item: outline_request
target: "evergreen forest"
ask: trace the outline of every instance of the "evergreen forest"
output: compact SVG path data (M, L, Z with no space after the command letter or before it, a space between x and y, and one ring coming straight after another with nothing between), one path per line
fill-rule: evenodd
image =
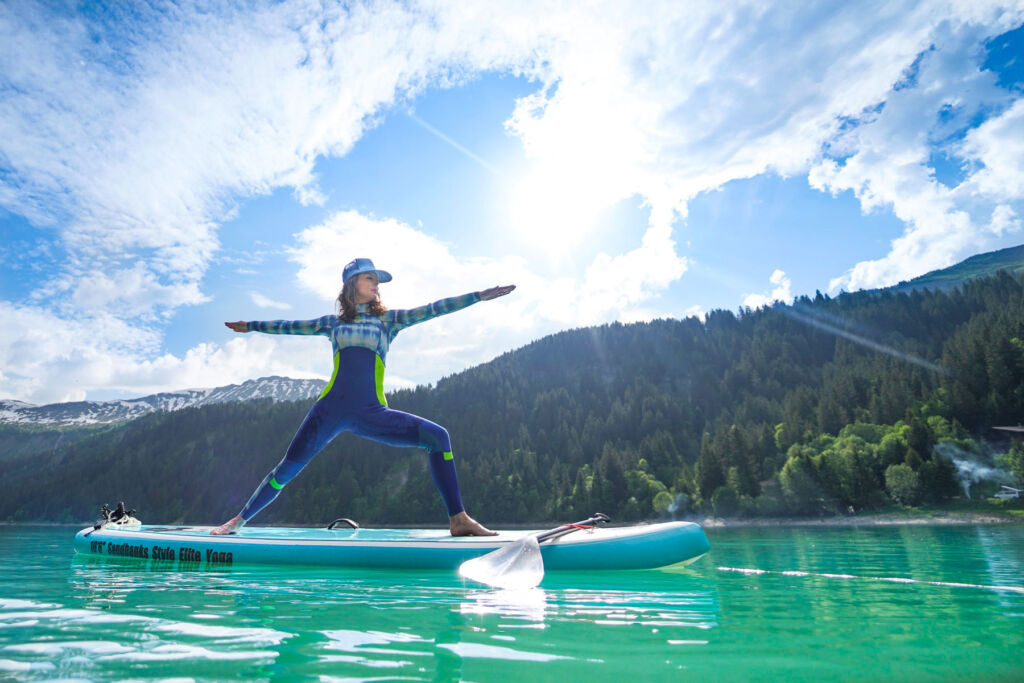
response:
M991 426L1020 424L1024 415L1024 283L1005 272L946 291L879 291L806 298L757 310L715 311L705 317L584 328L558 333L426 387L389 394L390 407L424 416L450 430L466 509L482 522L500 525L581 518L600 510L618 521L697 516L823 516L965 496L956 463L967 460L1003 469L1024 482L1024 447L1007 443L993 452ZM0 520L88 521L102 504L125 500L145 523L218 523L236 514L268 471L279 461L310 404L259 401L216 405L148 415L128 423L68 435L14 426L0 428L1 458L5 473ZM258 519L257 523L321 524L343 515L368 524L444 524L444 510L420 451L387 447L343 434L328 446Z

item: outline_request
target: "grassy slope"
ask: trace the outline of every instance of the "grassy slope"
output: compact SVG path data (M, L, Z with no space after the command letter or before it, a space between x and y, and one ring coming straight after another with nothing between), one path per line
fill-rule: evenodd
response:
M942 289L951 289L968 280L993 275L1001 270L1006 270L1012 275L1024 274L1024 244L971 257L949 268L933 271L914 279L899 284L894 289L903 291L923 288Z

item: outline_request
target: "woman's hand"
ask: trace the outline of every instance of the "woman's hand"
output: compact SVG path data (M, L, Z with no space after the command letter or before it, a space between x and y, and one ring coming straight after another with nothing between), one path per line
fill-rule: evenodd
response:
M243 321L239 321L235 322L225 322L224 324L229 328L236 332L245 333L250 332L250 330L247 323Z
M481 301L485 301L497 298L508 294L513 291L516 287L515 285L508 285L506 286L498 286L479 292L479 294Z

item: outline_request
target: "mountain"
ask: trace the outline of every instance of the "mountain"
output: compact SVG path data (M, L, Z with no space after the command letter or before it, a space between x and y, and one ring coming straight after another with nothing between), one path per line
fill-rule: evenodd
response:
M135 399L104 401L87 401L50 404L41 406L13 400L0 400L0 424L57 427L104 425L129 421L156 411L175 411L198 406L266 399L275 402L305 400L317 397L327 383L322 380L299 379L271 376L245 382L241 384L207 389L191 389L156 394Z
M1012 275L1024 274L1024 244L996 251L976 255L948 268L932 271L911 280L902 282L890 289L901 291L910 291L926 289L949 291L973 279L991 276L1001 271L1006 271Z

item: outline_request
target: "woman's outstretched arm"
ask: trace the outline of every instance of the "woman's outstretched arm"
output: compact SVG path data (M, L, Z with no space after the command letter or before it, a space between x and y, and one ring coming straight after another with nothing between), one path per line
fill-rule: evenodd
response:
M479 301L487 301L507 294L515 289L515 285L494 287L480 292L474 292L455 297L439 300L429 304L412 309L388 311L386 316L396 331L403 328L463 309Z
M275 334L288 334L305 335L328 334L332 325L332 316L323 316L318 319L289 321L285 320L265 321L249 321L225 322L226 326L236 332L244 333L254 331Z

